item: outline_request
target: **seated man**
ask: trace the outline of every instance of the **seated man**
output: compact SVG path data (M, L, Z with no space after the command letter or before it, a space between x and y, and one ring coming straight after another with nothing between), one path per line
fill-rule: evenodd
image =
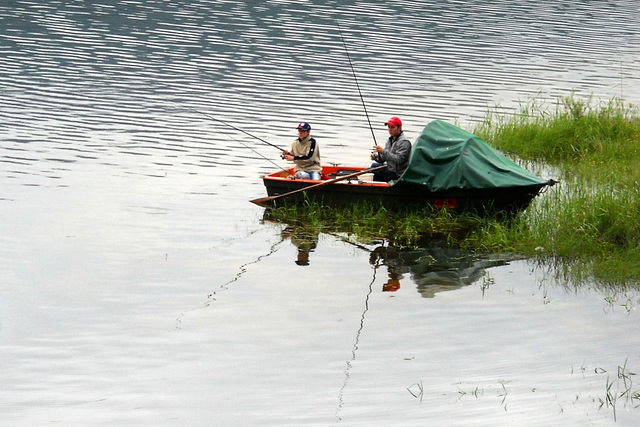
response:
M378 145L374 146L371 155L371 159L375 161L371 166L371 168L386 164L388 167L373 172L374 176L374 181L382 181L386 182L398 179L406 169L408 165L411 149L411 143L407 137L403 134L401 118L396 117L392 117L384 124L388 127L389 137L384 148Z
M297 128L299 137L295 139L292 145L291 151L284 151L284 159L295 163L295 177L298 178L320 180L322 169L319 149L316 140L310 136L311 127L308 123L304 122L299 124Z

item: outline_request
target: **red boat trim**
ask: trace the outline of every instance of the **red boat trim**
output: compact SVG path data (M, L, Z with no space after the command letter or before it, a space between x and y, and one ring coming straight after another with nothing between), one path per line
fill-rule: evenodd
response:
M434 202L435 207L439 209L446 208L456 208L458 207L458 203L457 199L453 198L447 198L445 199L435 199Z

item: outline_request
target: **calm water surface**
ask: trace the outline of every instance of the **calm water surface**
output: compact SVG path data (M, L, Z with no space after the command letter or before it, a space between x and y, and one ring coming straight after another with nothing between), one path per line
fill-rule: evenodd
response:
M378 141L385 139L384 121L393 114L402 117L411 139L436 117L471 127L493 105L508 113L532 96L545 103L570 94L640 103L638 13L636 2L540 1L391 1L78 1L13 1L0 4L0 423L4 425L446 425L637 425L640 419L634 373L640 370L639 293L603 291L597 283L576 288L555 280L556 273L523 260L475 259L466 254L432 248L397 254L380 242L364 246L333 235L295 236L282 225L263 221L263 210L247 201L266 194L258 176L283 164L276 149L219 121L286 148L299 121L310 121L326 162L366 165L372 137L335 20L339 21ZM298 260L311 247L307 264Z

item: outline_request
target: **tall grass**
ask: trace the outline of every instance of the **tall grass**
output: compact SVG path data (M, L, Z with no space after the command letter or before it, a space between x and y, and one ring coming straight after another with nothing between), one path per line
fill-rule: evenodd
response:
M517 224L510 226L511 238L518 240L517 249L527 254L561 261L565 270L570 270L574 279L578 281L594 279L609 284L640 284L640 117L638 108L618 99L596 103L592 98L582 99L571 96L560 99L553 109L533 101L521 106L519 114L499 116L489 111L486 120L473 131L504 152L551 165L561 174L561 184L542 197L538 198ZM473 245L495 247L489 245L499 236L484 229L481 236L475 236Z
M516 153L524 159L542 159L553 162L579 159L593 153L601 154L606 149L614 158L630 147L619 142L627 142L637 138L638 125L637 108L616 98L595 104L593 98L581 99L571 96L560 98L554 106L547 106L543 103L535 100L520 105L520 110L512 115L499 115L489 110L484 121L473 131L479 136L494 140L498 148Z

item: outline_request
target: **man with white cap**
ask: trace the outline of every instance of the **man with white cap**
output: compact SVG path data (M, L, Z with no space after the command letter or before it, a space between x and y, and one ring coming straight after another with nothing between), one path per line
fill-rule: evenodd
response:
M388 127L388 131L390 136L387 141L385 147L378 145L374 146L371 154L371 158L375 162L370 166L373 168L381 165L385 165L388 167L373 172L374 174L374 181L382 181L386 182L398 179L406 169L408 165L411 149L411 143L408 138L404 135L402 128L402 120L398 117L392 117L384 124Z

